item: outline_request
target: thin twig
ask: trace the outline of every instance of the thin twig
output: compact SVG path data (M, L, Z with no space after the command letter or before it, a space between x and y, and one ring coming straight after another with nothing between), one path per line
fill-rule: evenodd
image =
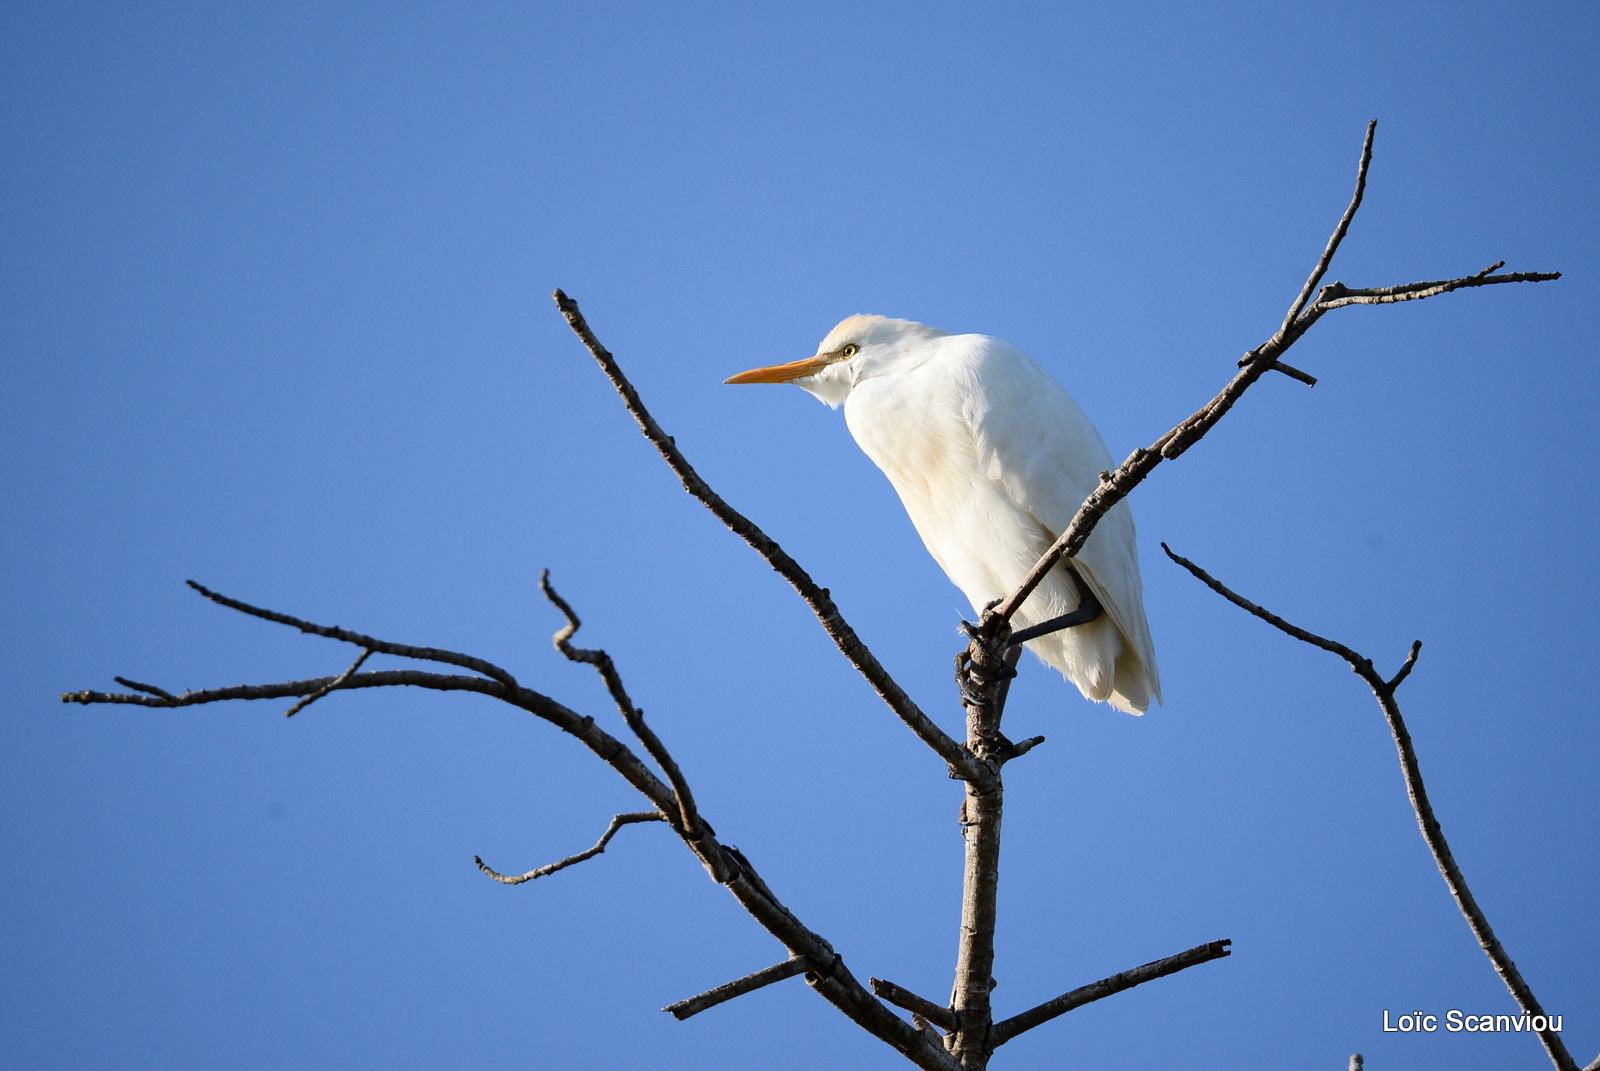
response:
M1229 601L1297 639L1337 655L1351 663L1357 673L1361 672L1361 665L1370 668L1370 663L1346 645L1322 637L1296 626L1268 610L1234 592L1193 562L1175 553L1164 541L1159 544L1170 559L1194 575L1214 591Z
M984 781L989 773L961 745L929 718L889 674L842 616L827 589L816 584L806 571L758 526L723 500L699 475L645 407L635 388L623 373L612 354L598 341L574 301L558 288L552 296L569 325L609 378L641 429L682 482L683 486L728 528L754 548L806 601L838 648L909 728L952 767L959 777Z
M485 675L511 688L518 688L516 680L505 670L483 659L443 649L391 643L335 626L323 626L285 614L252 605L215 592L192 580L187 580L187 585L208 599L221 605L255 617L296 628L303 632L338 640L381 653L456 665Z
M809 961L804 956L796 956L681 1001L665 1006L662 1010L670 1013L679 1020L683 1020L719 1004L785 979L804 973L810 969Z
M876 995L922 1018L948 1032L958 1029L959 1018L950 1008L940 1006L925 998L890 981L874 978L870 978L869 984Z
M1329 285L1306 316L1319 315L1329 310L1355 304L1381 305L1432 297L1459 289L1508 283L1553 281L1561 278L1561 272L1521 272L1498 275L1491 274L1505 263L1500 262L1473 276L1447 280L1424 281L1388 287L1351 289L1338 282Z
M334 690L341 687L354 676L361 666L373 653L371 649L364 649L349 668L324 687L302 699L285 712L285 717L291 717Z
M582 624L571 607L550 585L548 569L541 573L540 587L546 597L566 618L567 624L553 635L553 644L568 660L591 664L599 673L626 723L662 770L673 788L678 805L678 817L683 831L693 839L698 839L701 824L692 793L679 767L660 739L644 720L643 712L632 703L612 659L604 650L579 648L569 642Z
M113 679L118 683L134 690L156 696L168 701L169 704L176 702L176 698L170 693L156 686L118 676Z
M591 858L604 852L609 842L623 825L667 820L659 811L621 813L614 815L604 832L593 847L558 861L515 876L502 874L487 866L478 855L474 855L474 861L483 872L498 882L509 885L516 885L548 875Z
M1026 754L1035 747L1045 742L1047 737L1040 735L1014 743L1006 752L1006 757L1008 761Z
M993 1046L997 1047L1026 1031L1080 1006L1196 965L1230 955L1229 940L1225 939L1192 948L1181 953L1128 970L1074 990L994 1025L991 1036Z
M1386 687L1392 694L1411 672L1416 664L1422 645L1421 640L1413 641L1413 643L1403 664L1392 679L1386 682Z
M1421 641L1414 642L1402 667L1391 680L1386 680L1375 670L1372 661L1346 646L1304 630L1239 595L1192 562L1162 546L1170 558L1223 597L1294 638L1341 656L1372 690L1384 714L1396 746L1409 799L1423 837L1450 892L1483 951L1529 1020L1546 1013L1500 942L1475 899L1456 862L1427 795L1411 736L1404 722L1394 695L1417 661ZM1577 1065L1558 1033L1548 1029L1537 1033L1557 1071L1577 1071Z
M1279 361L1273 361L1269 366L1271 370L1280 372L1310 387L1314 387L1318 381L1315 377L1299 369Z

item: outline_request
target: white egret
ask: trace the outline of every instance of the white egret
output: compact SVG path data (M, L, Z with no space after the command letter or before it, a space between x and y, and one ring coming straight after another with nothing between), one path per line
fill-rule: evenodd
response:
M914 322L869 315L849 316L830 332L812 358L740 373L726 383L795 383L835 409L843 403L847 424L857 443L888 477L930 553L980 614L986 604L1011 592L1054 541L1113 462L1099 434L1065 389L1018 349L999 339L974 334L954 335ZM1125 502L1104 516L1072 564L1106 612L1092 622L1027 641L1026 646L1078 687L1085 697L1137 715L1160 698L1159 679L1143 603L1133 518ZM1041 583L1012 620L1018 630L1076 610L1081 600L1074 574L1063 562Z

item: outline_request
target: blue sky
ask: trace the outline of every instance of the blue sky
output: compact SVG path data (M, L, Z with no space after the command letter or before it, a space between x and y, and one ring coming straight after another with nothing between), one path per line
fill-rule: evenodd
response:
M1413 638L1426 645L1401 698L1442 823L1487 914L1582 1063L1600 1049L1596 700L1597 119L1600 11L1593 4L1354 5L8 5L0 16L1 454L0 659L8 685L0 734L1 1047L17 1067L897 1067L901 1060L792 980L679 1024L656 1009L782 957L662 828L632 827L588 865L515 889L488 882L471 861L524 870L585 847L638 796L549 725L469 695L337 694L286 723L278 703L163 711L61 706L57 694L129 676L175 689L336 673L352 652L203 603L183 579L321 621L479 654L600 720L615 717L596 680L549 648L558 619L537 593L547 567L691 777L705 813L853 968L944 998L959 908L958 787L843 662L791 590L677 487L553 309L548 292L567 289L704 476L806 564L901 683L952 731L960 722L949 671L965 602L926 554L889 487L832 413L796 388L723 387L733 371L802 357L845 314L871 311L1008 338L1068 385L1120 459L1196 408L1279 322L1347 200L1365 121L1381 121L1367 201L1330 276L1356 287L1468 274L1496 261L1565 278L1327 316L1293 353L1319 386L1265 379L1205 442L1154 476L1133 498L1167 705L1138 720L1090 704L1029 658L1007 724L1049 742L1009 768L996 1008L1005 1015L1110 973L1224 936L1235 955L1076 1012L1001 1049L995 1067L1339 1067L1357 1050L1373 1069L1540 1067L1544 1055L1525 1037L1383 1035L1382 1010L1513 1010L1425 853L1378 708L1343 665L1231 609L1158 554L1163 539L1249 596L1394 668Z

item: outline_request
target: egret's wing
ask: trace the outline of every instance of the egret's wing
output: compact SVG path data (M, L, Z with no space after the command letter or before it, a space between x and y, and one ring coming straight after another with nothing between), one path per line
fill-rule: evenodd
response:
M1066 390L1022 352L996 338L973 354L966 415L974 430L980 461L989 477L1003 484L1011 498L1054 536L1062 532L1098 482L1099 473L1113 467L1112 458L1095 428ZM1159 700L1160 690L1151 637L1144 612L1133 516L1125 503L1120 503L1104 516L1074 564L1142 663L1152 694Z

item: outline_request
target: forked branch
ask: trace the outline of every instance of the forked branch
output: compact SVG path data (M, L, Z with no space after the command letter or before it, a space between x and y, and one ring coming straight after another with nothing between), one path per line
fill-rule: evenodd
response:
M800 594L839 649L897 715L912 731L949 764L954 776L984 781L990 774L965 748L930 719L895 681L841 615L828 590L815 583L808 573L757 525L727 503L701 478L669 435L656 422L610 352L598 341L575 302L558 288L552 296L569 325L605 373L644 434L683 483L683 487L726 526L758 552Z
M1309 385L1316 379L1281 362L1282 355L1327 311L1352 304L1382 304L1430 297L1463 288L1517 282L1539 282L1560 279L1560 272L1492 274L1503 262L1473 276L1352 291L1337 281L1322 289L1315 302L1307 302L1329 268L1364 197L1377 121L1368 126L1360 159L1355 190L1347 208L1278 330L1266 341L1240 358L1238 373L1212 400L1146 447L1137 449L1113 472L1102 473L1100 481L1049 550L1036 563L1017 589L984 614L984 627L992 637L1000 635L999 623L1008 622L1057 562L1077 555L1102 517L1137 486L1164 460L1173 460L1200 440L1256 381L1270 371L1279 371Z
M567 643L579 622L569 606L546 585L548 595L568 619L556 642L567 657L597 665L629 723L665 771L683 783L682 795L659 778L630 748L594 723L549 697L517 684L509 672L487 661L453 651L395 643L337 627L325 626L229 598L191 582L191 587L220 605L305 632L358 645L368 651L445 663L474 670L473 674L446 674L407 669L356 673L357 665L337 676L259 685L241 685L175 695L152 685L118 679L134 691L125 693L75 692L62 695L63 702L120 704L167 708L193 706L238 699L270 699L326 695L334 690L407 685L446 691L474 691L531 712L580 741L645 796L656 810L616 816L598 844L587 851L522 876L499 875L478 860L478 865L496 880L512 885L598 855L621 825L660 819L671 820L683 843L753 918L787 949L791 959L800 958L808 965L806 983L853 1021L927 1071L958 1071L959 1065L936 1039L900 1018L857 981L828 941L804 925L775 895L740 851L721 844L690 803L686 822L683 800L691 798L675 761L638 715L607 655L572 647Z
M1372 661L1347 646L1302 629L1231 590L1193 562L1176 554L1163 542L1162 549L1175 562L1225 599L1296 639L1340 656L1373 691L1393 736L1407 790L1421 833L1454 899L1479 944L1528 1019L1546 1014L1501 944L1471 892L1455 860L1428 797L1413 744L1394 695L1411 671L1422 646L1415 641L1399 671L1388 681L1377 672ZM1558 1071L1577 1071L1577 1065L1558 1033L1547 1029L1537 1034Z

